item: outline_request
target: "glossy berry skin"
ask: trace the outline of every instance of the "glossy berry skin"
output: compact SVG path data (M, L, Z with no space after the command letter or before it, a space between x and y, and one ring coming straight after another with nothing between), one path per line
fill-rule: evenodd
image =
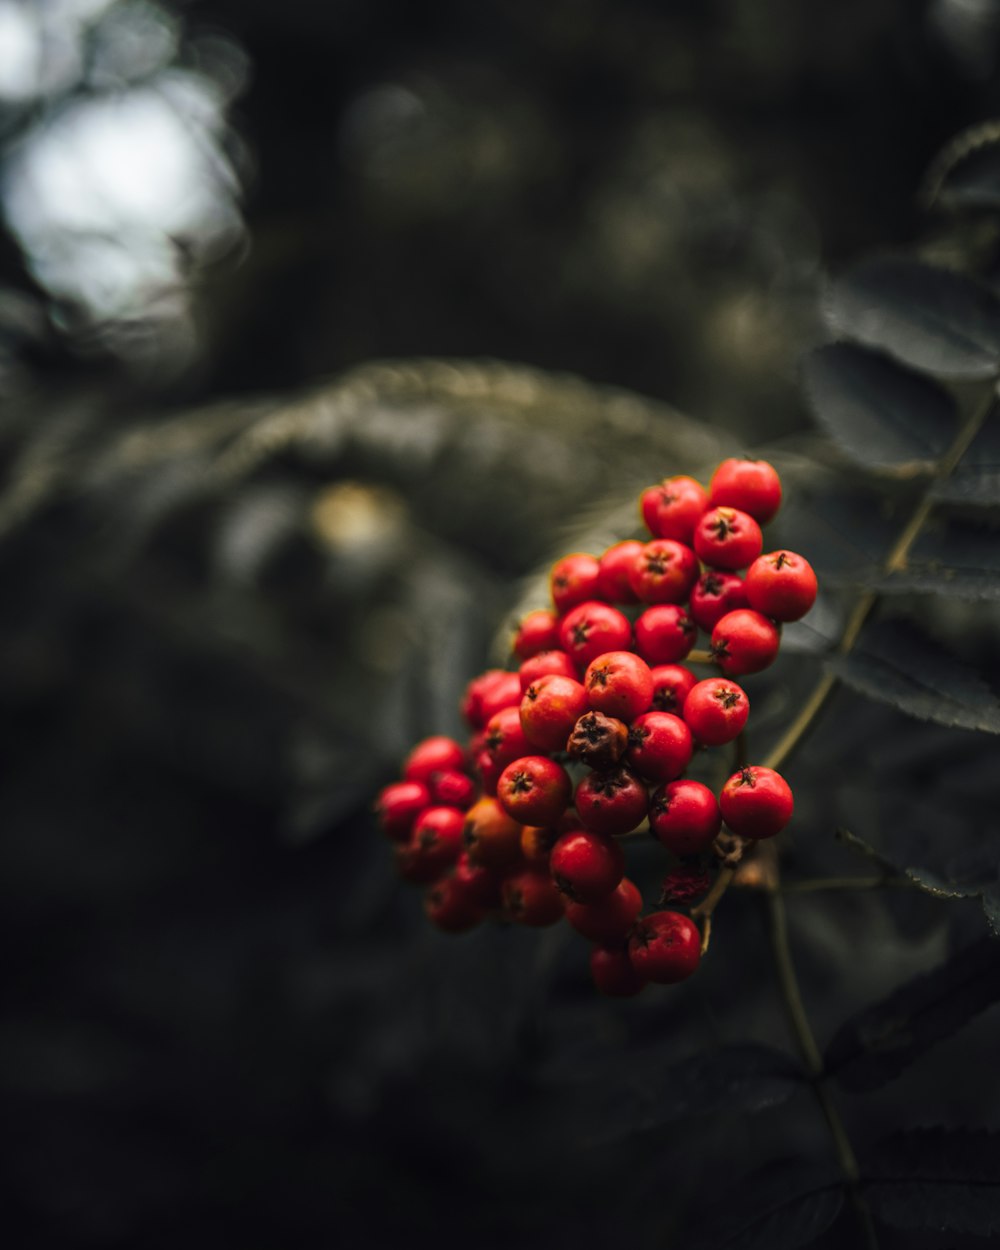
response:
M462 840L470 863L495 871L503 871L514 867L521 863L521 824L507 814L495 798L485 796L480 799L466 812L462 833Z
M723 677L715 677L697 683L688 695L683 714L692 734L697 741L707 746L719 746L735 740L742 731L748 719L750 704L745 692L737 683Z
M526 864L548 866L552 849L562 835L562 831L556 826L524 826L521 835L521 849Z
M455 888L461 890L473 904L484 910L497 909L501 904L501 892L502 877L500 872L471 861L467 850L463 850L455 863L450 879L456 883Z
M524 660L542 651L554 649L557 645L558 618L555 613L548 609L539 609L528 613L521 619L514 637L512 647L514 653L520 660Z
M379 794L375 803L376 817L384 833L392 840L400 842L408 840L416 820L426 807L431 805L431 793L427 783L415 781L400 781L386 786Z
M565 676L574 680L578 680L578 670L572 659L564 652L557 648L540 652L524 661L518 671L521 692L522 696L529 686L544 676L551 675Z
M480 701L480 710L484 719L482 723L484 728L497 712L509 707L517 707L521 699L520 681L517 673L503 671L500 678L494 681L482 695Z
M401 876L410 881L421 883L429 883L440 878L457 859L462 850L465 815L456 809L443 806L432 806L424 811L415 823L409 842L397 847L397 866Z
M695 971L700 961L701 937L698 928L690 918L680 913L671 911L659 911L641 918L637 923L629 939L628 948L630 960L639 975L659 984L672 984L685 979Z
M652 832L667 849L680 857L697 855L709 849L721 829L722 818L718 802L713 791L702 783L692 779L679 779L665 785L655 792L651 799L649 819Z
M586 689L579 681L557 675L542 677L526 689L519 708L520 722L526 738L536 751L552 752L563 750L576 722L589 708Z
M452 806L464 811L475 801L478 791L476 784L466 773L455 770L448 770L434 775L430 787L433 803Z
M788 551L777 551L760 556L750 567L746 576L746 593L750 607L766 616L781 622L795 621L806 615L815 602L818 587L815 573L811 566L803 557Z
M508 815L525 825L553 825L567 808L572 792L572 785L568 774L562 766L546 756L528 755L514 761L503 770L497 784L497 799Z
M555 923L562 918L564 911L563 899L547 871L539 867L528 867L504 880L501 890L504 909L508 916L517 923L533 927L544 927Z
M453 770L462 770L465 758L464 750L453 738L439 735L424 739L413 748L404 762L403 771L403 780L429 783L435 773Z
M681 715L687 696L697 681L695 674L690 670L680 665L654 665L651 670L654 686L652 709Z
M749 606L744 581L735 573L711 569L704 572L691 592L688 610L691 617L699 628L710 634L719 619L729 611Z
M503 769L503 765L499 765L488 751L484 750L476 758L474 769L475 774L478 778L485 795L490 796L495 796L499 777Z
M621 998L635 997L646 986L647 980L632 964L626 947L594 946L590 956L590 971L596 989L605 996Z
M549 867L557 888L573 902L594 903L610 894L622 880L625 864L625 857L620 845L608 837L585 830L578 830L564 834L557 842L551 852Z
M561 619L559 630L559 645L574 661L582 672L598 656L607 652L628 649L632 639L632 627L627 617L614 607L597 601L588 601L573 608Z
M644 545L631 570L630 583L640 602L655 604L664 603L680 604L687 599L699 573L698 563L694 553L689 546L671 539L655 539Z
M483 919L483 909L476 904L454 877L447 877L431 886L425 895L424 902L425 913L432 924L446 932L453 933L465 932L477 925Z
M614 835L628 832L635 828L645 817L648 805L648 794L642 782L628 769L620 767L611 770L590 773L581 780L576 789L575 804L582 825L594 832Z
M678 475L664 480L658 485L644 490L640 496L640 510L646 526L655 537L671 539L690 545L694 527L708 505L706 492L698 482L688 476Z
M659 604L648 608L635 620L634 627L636 650L649 665L671 664L683 659L691 652L697 637L696 624L683 607L673 604Z
M510 676L504 669L491 669L472 679L467 685L461 704L461 711L468 724L474 729L482 729L489 717L500 707L492 707L488 714L484 711L483 698L499 683L501 683Z
M651 706L653 692L653 680L648 664L631 651L617 650L605 653L590 663L583 679L591 710L628 723Z
M579 718L567 740L566 749L570 757L598 770L612 768L620 760L628 745L628 726L622 721L603 713L591 710Z
M780 646L780 629L768 618L751 609L737 609L720 619L713 630L711 640L711 653L725 676L734 677L761 671L773 664Z
M579 604L596 598L600 576L599 562L592 554L574 553L562 558L554 564L550 573L550 589L556 612L562 614Z
M740 510L728 507L715 507L703 514L694 532L693 545L699 559L715 568L730 570L745 568L760 555L764 543L760 527L754 518Z
M515 760L532 753L532 748L523 731L518 707L507 707L498 712L491 718L486 727L486 750L496 764L502 768Z
M627 540L610 546L599 559L600 570L596 597L609 603L634 604L638 599L630 584L630 572L636 558L641 551L643 544L636 540Z
M782 489L779 475L772 465L765 461L742 458L730 458L722 462L715 471L709 485L709 501L712 506L725 505L739 509L764 524L773 518L780 506L782 498Z
M748 839L762 839L776 835L787 825L793 813L794 803L791 789L781 775L771 769L760 766L750 766L740 770L727 780L720 795L720 805L723 819L732 832Z
M626 755L628 765L642 777L649 781L659 783L676 779L685 771L692 757L693 745L691 732L684 720L670 713L653 711L636 718L629 730L629 745Z
M612 892L597 902L589 904L566 902L565 913L569 924L583 936L594 942L610 943L623 941L631 930L642 908L642 898L638 889L630 879L624 877Z

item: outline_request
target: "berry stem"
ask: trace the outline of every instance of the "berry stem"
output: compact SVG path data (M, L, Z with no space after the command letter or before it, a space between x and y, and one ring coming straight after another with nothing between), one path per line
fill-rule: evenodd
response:
M702 920L702 937L701 952L703 956L709 948L712 920L712 916L716 906L730 885L735 874L735 869L723 867L719 872L711 889L702 902L691 910L691 918Z
M686 656L684 663L697 664L715 665L715 661L713 655L709 650L699 649L694 649Z

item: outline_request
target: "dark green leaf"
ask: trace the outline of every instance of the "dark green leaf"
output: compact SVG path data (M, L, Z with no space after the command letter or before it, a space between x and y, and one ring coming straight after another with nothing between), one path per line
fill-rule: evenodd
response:
M859 584L882 593L929 593L976 601L1000 600L1000 532L994 527L953 517L925 529L916 542L907 567L887 574L876 568L859 576Z
M812 410L820 425L844 453L861 466L901 468L939 459L953 439L958 411L951 395L936 383L911 372L880 353L847 343L825 345L809 354L803 362L804 387Z
M855 1091L876 1089L890 1081L936 1043L958 1031L976 1015L1000 1001L1000 950L992 939L986 938L952 956L945 964L902 985L888 997L858 1013L841 1026L828 1048L826 1062L843 1087Z
M848 687L875 700L886 703L909 715L949 726L1000 734L1000 702L974 672L903 621L886 621L866 630L858 649L844 657L836 657L829 662L834 672Z
M843 1183L828 1170L788 1160L749 1177L745 1184L718 1203L705 1221L691 1231L682 1241L688 1250L797 1250L814 1242L835 1220L843 1204Z
M916 566L888 574L861 580L864 585L883 594L901 594L918 593L945 594L958 599L983 602L1000 600L1000 573L991 569L961 568L926 566Z
M1000 1136L981 1130L947 1130L940 1128L911 1129L893 1135L878 1146L870 1163L865 1168L865 1193L877 1218L890 1226L911 1229L931 1228L987 1236L1000 1230Z
M829 322L839 334L885 351L904 363L924 372L957 379L986 379L1000 374L1000 300L990 290L957 273L902 258L882 257L863 263L832 285L825 308Z

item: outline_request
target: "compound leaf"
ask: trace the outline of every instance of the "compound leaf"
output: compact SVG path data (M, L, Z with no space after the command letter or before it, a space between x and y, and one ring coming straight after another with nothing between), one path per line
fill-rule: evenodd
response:
M794 1250L809 1245L830 1227L842 1208L844 1197L842 1183L826 1169L787 1160L752 1175L736 1192L729 1193L703 1225L693 1230L683 1243L691 1250Z

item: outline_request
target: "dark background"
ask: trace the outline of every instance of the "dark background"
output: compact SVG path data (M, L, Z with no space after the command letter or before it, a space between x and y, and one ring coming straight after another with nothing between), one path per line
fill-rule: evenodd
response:
M824 280L870 249L935 238L916 201L928 164L950 135L996 110L997 7L861 0L815 5L794 0L432 4L363 0L150 4L118 2L79 21L76 70L0 98L7 226L0 238L0 376L7 415L0 438L0 702L0 937L7 955L0 1042L7 1219L13 1243L33 1247L389 1244L543 1245L558 1237L597 1247L639 1237L674 1245L751 1169L789 1158L830 1159L822 1122L807 1090L776 1107L719 1086L662 1126L613 1137L642 1118L642 1083L672 1063L727 1044L788 1045L756 902L727 899L711 959L693 983L622 1005L597 1000L587 983L585 948L564 934L490 930L451 940L428 930L416 896L396 883L369 806L418 735L456 729L459 691L491 658L491 641L540 564L585 539L608 542L632 528L635 491L669 472L705 472L722 453L765 448L794 483L811 481L814 444L796 380L796 359L821 336L817 302ZM216 112L184 114L227 227L215 236L198 216L126 228L109 206L107 227L19 235L8 196L27 186L26 221L45 224L23 158L86 103L161 86L172 66L209 84ZM795 950L822 1041L845 1015L979 933L974 909L914 898L793 904ZM794 779L804 797L789 854L804 874L852 868L831 845L826 759L851 780L841 819L942 782L927 739L889 712L859 717L840 695ZM845 1102L849 1128L866 1142L920 1105L920 1122L990 1121L996 1039L987 1016L880 1097ZM70 254L90 285L111 272L108 243L127 256L159 256L158 278L110 303L52 279L42 262ZM758 680L761 742L775 736L813 670L793 648L776 677ZM969 734L961 753L970 776L982 778L981 739ZM857 1244L847 1215L821 1244ZM660 864L642 847L634 871L654 883ZM22 11L75 30L43 5ZM966 788L968 824L982 796Z

